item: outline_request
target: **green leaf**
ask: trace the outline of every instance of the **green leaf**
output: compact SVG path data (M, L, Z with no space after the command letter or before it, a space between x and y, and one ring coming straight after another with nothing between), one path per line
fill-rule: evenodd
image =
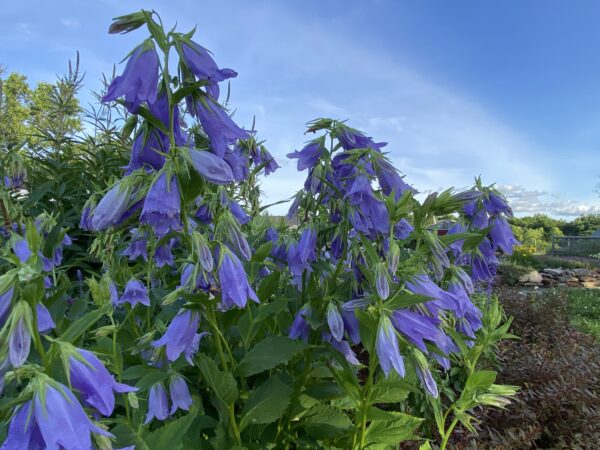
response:
M112 310L112 304L108 303L95 310L91 311L72 323L62 335L61 339L73 343L80 337L103 316Z
M239 395L237 384L231 373L220 371L213 360L204 355L200 355L197 365L200 370L203 377L209 386L220 400L227 405L236 401Z
M256 374L286 362L293 356L309 347L307 344L302 341L292 340L283 336L272 336L261 341L252 348L244 357L238 367L238 371L244 376L248 376Z
M261 304L257 309L257 313L254 319L255 322L260 322L281 312L286 311L288 307L289 299L287 298L281 297L269 303ZM280 272L275 272L279 277ZM260 298L264 300L261 296Z
M396 403L404 401L410 392L414 392L416 389L406 381L401 379L397 375L395 378L392 374L389 378L384 378L374 385L371 398L371 404L384 403Z
M150 448L159 449L180 450L182 446L183 437L190 427L197 414L197 410L192 410L194 411L165 425L152 432L145 433L144 440L148 443Z
M372 421L366 432L366 448L373 448L378 445L384 444L397 446L401 442L415 438L415 430L419 427L423 420L400 412L387 411L384 417L394 417L387 420L376 420Z
M322 405L312 408L305 416L303 422L304 427L309 435L320 439L331 438L343 433L351 427L352 423L345 413L331 406Z
M255 262L259 263L263 261L270 253L273 246L273 242L266 242L256 249L252 256L252 261Z
M388 310L392 311L414 305L426 302L432 300L432 298L426 296L414 294L405 293L403 294L397 294L383 304Z
M247 425L254 424L266 424L274 422L282 416L289 405L293 389L290 385L286 384L280 375L277 375L268 379L256 389L250 393L249 397L242 411L242 419L240 423L240 429L243 430Z
M262 280L258 288L257 294L260 300L263 301L267 300L276 290L279 284L281 272L277 271L274 271Z

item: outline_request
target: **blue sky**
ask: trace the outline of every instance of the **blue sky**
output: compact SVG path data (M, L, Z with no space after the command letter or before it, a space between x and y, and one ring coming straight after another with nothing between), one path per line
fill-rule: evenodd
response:
M235 109L237 123L249 127L255 115L260 136L283 167L263 182L267 203L288 197L299 188L306 173L298 173L284 155L304 145L304 123L316 117L348 119L351 126L362 129L377 140L390 142L385 150L410 183L422 191L468 186L478 174L488 183L497 182L510 199L518 215L540 212L567 217L589 212L600 212L600 200L594 190L600 176L600 28L600 2L526 1L481 2L473 0L460 2L373 0L268 0L210 2L198 0L145 1L89 0L24 0L3 4L0 20L0 63L10 71L24 72L32 82L49 81L65 70L68 60L79 50L87 81L83 99L90 99L89 90L99 88L101 73L108 73L145 35L141 30L124 36L106 34L111 18L141 8L158 10L165 23L187 31L197 24L196 41L212 50L219 65L237 70L240 76L232 82L231 104Z

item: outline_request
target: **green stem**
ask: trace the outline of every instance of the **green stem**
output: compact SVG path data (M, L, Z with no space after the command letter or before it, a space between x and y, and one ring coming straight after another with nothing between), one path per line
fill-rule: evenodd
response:
M33 322L34 326L32 327L34 332L34 345L36 349L40 356L43 365L49 374L49 364L45 350L42 343L41 338L36 325L38 323L37 312L37 307L32 308Z
M353 438L352 448L357 448L361 450L365 447L366 434L368 410L370 405L374 378L374 374L377 364L377 359L374 351L369 351L369 371L367 381L362 391L362 396L360 414L360 420L357 424ZM358 443L358 447L356 447L357 441L357 435L360 436Z
M446 431L442 439L441 445L440 446L440 450L445 450L446 447L449 439L452 434L453 430L457 424L459 419L455 418L450 425Z

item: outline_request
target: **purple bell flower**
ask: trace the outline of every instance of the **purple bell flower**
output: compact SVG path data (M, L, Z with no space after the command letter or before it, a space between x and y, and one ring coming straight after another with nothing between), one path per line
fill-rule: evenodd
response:
M297 150L291 153L287 154L287 157L291 159L298 159L297 166L297 171L302 171L308 168L313 168L319 159L322 155L324 151L323 142L324 142L322 138L319 138L308 143L302 150L298 151Z
M438 310L440 309L456 311L457 307L457 300L452 294L443 290L437 285L426 275L421 274L414 277L413 281L407 281L406 284L407 289L415 294L432 298L433 300L425 303L425 305L433 314L437 314Z
M240 145L236 144L232 150L228 150L225 154L223 159L228 163L232 170L233 175L235 180L239 182L244 180L248 177L249 173L249 162L247 157L244 153Z
M137 279L132 279L126 283L124 292L120 300L120 304L129 303L133 307L139 303L145 306L150 306L150 301L146 287Z
M73 387L82 394L87 404L95 408L103 415L107 417L112 415L115 404L114 392L121 393L132 392L137 391L137 388L116 382L114 378L98 358L92 353L84 349L76 349L83 361L73 355L69 357L70 366L69 370L71 383Z
M18 406L11 420L6 439L0 448L3 450L43 450L47 448L36 421L32 414L32 401L30 400Z
M200 175L209 182L221 185L229 184L236 180L230 165L221 157L210 152L206 151L201 151L190 149L189 152L190 158L192 165L199 175Z
M483 197L483 204L484 208L489 214L493 215L504 214L512 217L512 211L505 199L499 195L495 194L494 192L490 192L488 195Z
M12 366L16 368L22 366L28 358L31 344L31 335L23 317L18 319L16 324L12 329L10 334L8 348L9 346L9 359Z
M400 176L394 167L387 161L383 159L381 159L376 163L375 168L378 180L384 194L388 196L394 193L394 198L397 202L406 190L413 190Z
M330 303L327 310L327 321L331 334L336 341L341 341L344 336L344 322L342 317L337 307L332 303Z
M307 306L303 306L296 314L294 320L292 324L288 335L290 339L296 339L300 338L305 341L308 341L310 330L309 325L305 318L309 314L309 310Z
M18 238L13 244L12 249L15 254L22 263L26 263L32 254L30 249L26 240L22 238Z
M79 229L80 228L85 231L91 231L93 230L92 219L92 210L90 206L86 205L83 210L82 213L79 225Z
M429 368L425 366L421 367L418 363L415 369L416 369L416 373L419 379L429 395L435 398L437 398L439 394L437 385L433 377Z
M119 296L116 284L115 285L114 281L110 280L108 284L109 292L110 299L113 306L118 306L120 303Z
M105 195L94 209L91 221L93 231L101 231L117 223L126 212L129 207L130 195L129 189L121 186L121 183L116 183Z
M36 304L37 323L38 333L44 333L50 330L55 328L55 324L47 308L42 304Z
M261 155L261 159L265 164L264 168L264 172L265 176L267 176L275 171L280 168L280 166L269 152L265 147L261 146L260 151Z
M147 167L151 168L155 170L159 170L163 167L165 160L164 154L168 153L170 144L168 136L157 129L152 129L148 130L143 130L135 136L132 148L130 160L128 166L124 169L127 175L136 170Z
M414 231L414 227L404 218L397 222L394 226L394 235L396 239L400 240L404 240L408 238L410 234Z
M50 384L46 383L44 393L37 392L34 396L33 418L38 427L47 448L88 449L92 449L91 433L95 433L110 437L113 436L92 423L79 402L67 387L59 383L54 382Z
M171 378L169 388L171 399L172 406L170 413L172 415L179 409L186 411L190 411L189 410L193 402L186 382L180 375L175 375Z
M192 345L195 338L199 323L199 315L197 311L193 311L188 309L184 309L175 316L164 335L159 339L151 343L154 348L158 347L165 346L167 358L170 362L176 361L186 349ZM193 365L191 358L192 355L186 355L188 362Z
M193 101L190 105L190 113L198 118L204 131L210 140L210 147L215 154L222 158L224 157L229 145L240 139L246 139L250 137L250 133L237 126L224 108L209 98L199 101Z
M207 93L218 101L219 93L219 88L217 83L238 76L234 70L225 68L220 70L216 63L207 49L192 41L181 43L181 56L184 63L199 80L204 80L210 82L206 88Z
M241 226L242 225L248 223L251 219L251 218L238 203L232 200L228 200L228 205L231 212Z
M175 265L172 252L171 247L168 243L166 243L159 246L156 250L154 257L155 262L157 269L165 266L169 266L174 267Z
M120 255L128 256L129 261L135 261L137 258L141 257L144 261L148 261L147 248L147 239L145 234L140 233L138 229L132 229L131 232L133 236L128 246Z
M511 228L506 219L500 217L491 220L490 223L491 227L490 234L491 240L495 249L500 248L506 255L511 255L513 251L513 246L521 244L515 238Z
M419 349L423 352L427 352L427 348L424 339L445 346L444 342L443 333L438 327L440 320L420 314L406 309L402 309L393 312L391 317L392 323L397 330Z
M323 333L323 340L329 343L336 350L341 353L350 364L356 365L360 365L355 353L351 348L348 342L344 340L336 340L333 336L328 333Z
M376 290L378 294L381 299L386 300L389 296L390 292L388 271L384 263L378 263L375 269L375 280Z
M140 219L140 223L151 225L155 233L159 236L164 236L171 229L175 231L180 231L183 227L180 216L180 197L178 185L176 177L173 175L167 183L167 175L164 171L155 181L152 185L146 197Z
M126 107L131 114L136 113L142 102L146 101L153 104L156 101L158 92L159 62L158 56L153 44L149 40L137 47L130 56L122 75L115 78L109 86L106 94L102 99L103 102L114 101L120 97L124 97Z
M342 316L344 323L344 328L353 345L357 345L361 341L359 327L359 323L357 318L355 312L356 307L354 306L352 301L344 303L342 307Z
M337 133L337 137L340 143L345 150L368 148L378 151L388 144L384 142L380 143L375 143L372 139L361 132L345 126L341 126Z
M382 317L379 322L376 340L376 349L382 369L386 377L388 376L392 368L403 378L405 374L405 369L403 359L400 353L398 341L397 337L389 319Z
M7 291L0 295L0 329L4 324L8 316L11 306L13 296L14 292L14 287L11 286Z
M148 412L144 423L145 425L151 422L153 418L162 421L169 417L169 409L167 393L162 382L159 382L152 385L149 392L148 401Z
M248 299L250 299L258 303L259 300L254 291L250 286L243 266L238 258L231 252L222 247L223 251L222 260L218 269L219 283L221 287L222 295L222 304L225 309L231 309L234 305L241 308L245 307Z

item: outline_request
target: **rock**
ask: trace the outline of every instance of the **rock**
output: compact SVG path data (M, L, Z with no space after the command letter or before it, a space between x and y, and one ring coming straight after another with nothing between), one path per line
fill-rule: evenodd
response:
M560 276L564 273L563 269L559 269L547 268L542 270L542 276L546 275L545 274L556 277Z
M523 275L519 278L519 282L522 283L536 283L541 284L543 279L541 275L537 271L533 271Z
M558 283L558 281L553 278L544 277L542 281L543 284L546 285L554 285Z
M577 278L572 276L566 275L567 276L562 276L558 277L558 281L562 283L578 282L578 280Z
M584 282L594 282L598 279L596 277L590 276L580 276L578 277L579 281Z
M582 276L589 277L593 277L597 276L596 272L589 269L581 268L577 269L573 269L572 271L575 276L580 277L584 277Z
M568 281L567 284L570 287L581 287L583 286L582 283L581 283L577 281Z
M595 289L596 289L600 288L600 281L584 281L581 283L584 288Z

